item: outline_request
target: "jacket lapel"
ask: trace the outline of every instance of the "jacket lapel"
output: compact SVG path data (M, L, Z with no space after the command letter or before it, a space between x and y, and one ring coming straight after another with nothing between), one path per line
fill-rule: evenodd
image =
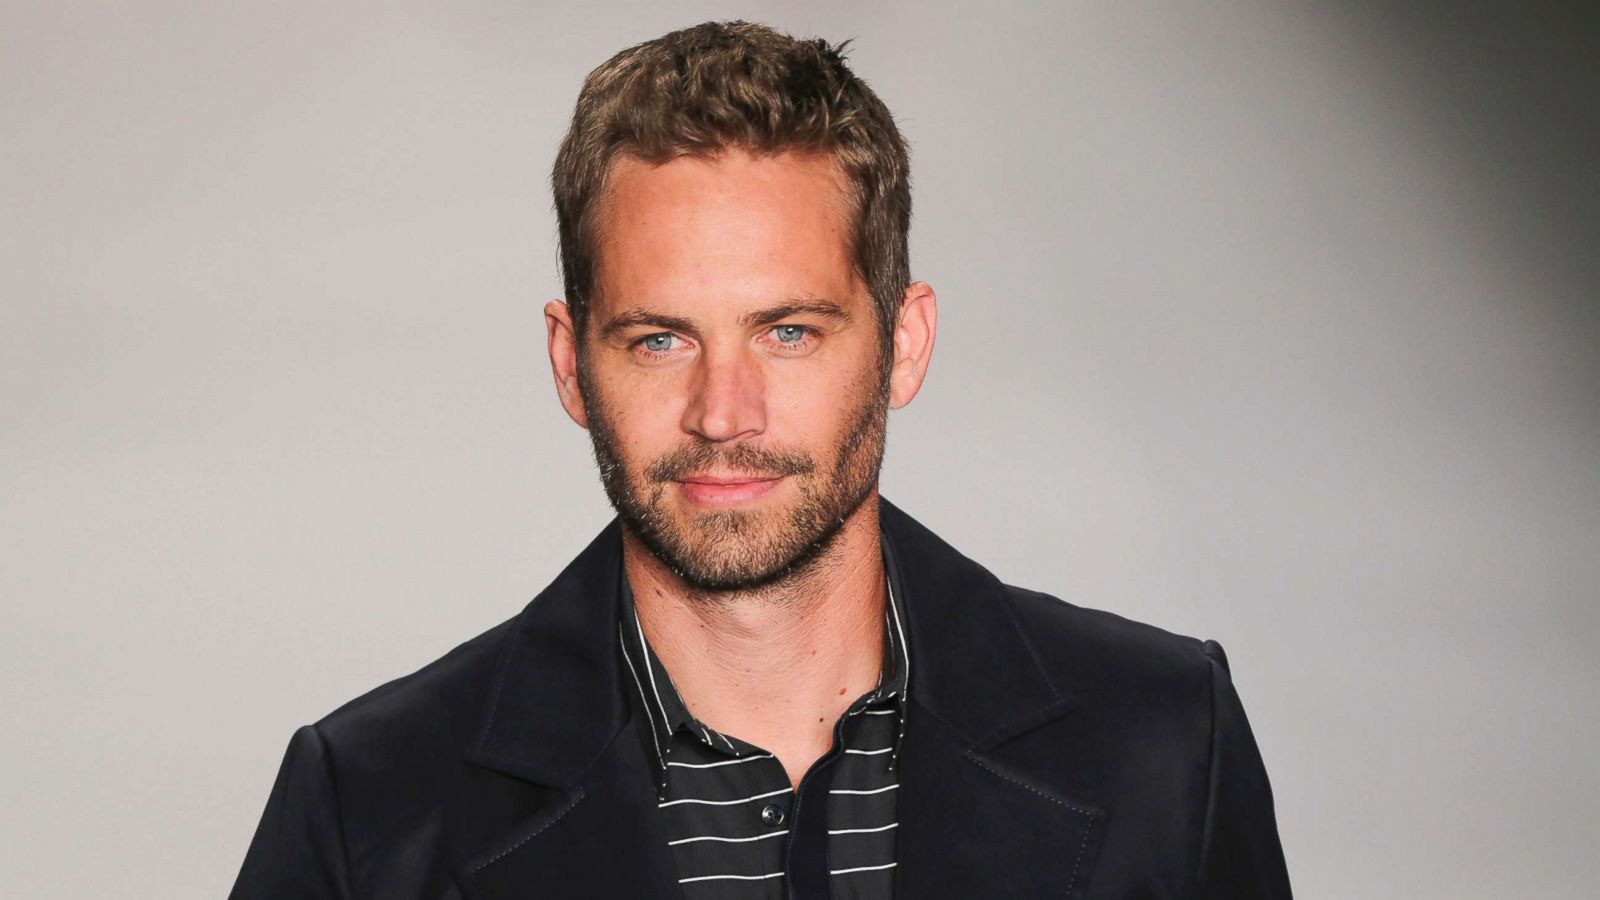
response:
M900 578L912 657L900 775L897 893L901 897L1041 896L1084 897L1108 813L1071 795L1072 763L1061 734L1076 702L1046 675L1000 581L885 500L879 517Z
M628 723L578 785L553 795L502 841L459 869L457 879L469 900L527 900L544 897L679 897L680 893L665 836L659 829L655 797L632 722Z
M511 815L516 826L473 849L456 869L457 882L470 900L525 900L532 897L671 897L679 895L666 837L660 830L650 776L622 689L617 633L621 546L619 524L614 520L519 617L503 649L482 732L467 756L473 764L547 788Z

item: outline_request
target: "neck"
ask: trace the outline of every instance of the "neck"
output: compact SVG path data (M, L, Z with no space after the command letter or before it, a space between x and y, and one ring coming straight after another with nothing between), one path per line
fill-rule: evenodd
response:
M833 724L855 699L875 686L882 664L885 580L879 537L877 497L875 491L845 522L827 550L810 565L783 580L754 590L708 593L687 585L624 528L624 566L646 638L668 672L690 712L705 724L777 754L795 784L812 763L831 747Z

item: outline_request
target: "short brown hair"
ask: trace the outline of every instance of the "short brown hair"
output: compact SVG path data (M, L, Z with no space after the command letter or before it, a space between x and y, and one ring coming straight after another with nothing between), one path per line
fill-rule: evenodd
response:
M798 40L764 25L736 21L695 25L624 50L589 74L578 97L572 123L559 149L552 175L565 291L577 331L583 333L594 282L596 206L612 162L622 152L656 164L687 155L715 155L732 148L763 155L792 151L828 154L839 164L854 204L853 257L857 273L872 294L887 356L892 353L892 336L901 297L909 281L908 236L911 207L907 148L885 104L845 65L846 42L834 46L821 39Z

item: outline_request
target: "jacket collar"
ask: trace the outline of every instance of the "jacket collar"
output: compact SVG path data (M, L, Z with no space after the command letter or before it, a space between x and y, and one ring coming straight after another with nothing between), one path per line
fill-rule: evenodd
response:
M518 617L505 641L479 736L468 753L468 760L505 773L555 787L572 787L628 719L618 658L617 629L622 563L621 523L614 519Z
M1075 705L1047 674L998 579L892 504L881 502L880 524L897 560L910 632L908 643L917 654L908 695L952 727L975 748L988 748L1050 718L1062 715Z

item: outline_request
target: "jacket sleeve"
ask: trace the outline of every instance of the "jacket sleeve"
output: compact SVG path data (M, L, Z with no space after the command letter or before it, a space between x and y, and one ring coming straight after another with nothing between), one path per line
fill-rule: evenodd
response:
M1232 684L1226 656L1220 643L1207 641L1203 647L1211 662L1212 694L1212 722L1208 793L1198 875L1199 897L1234 900L1287 900L1292 896L1275 820L1274 806L1267 774L1238 695Z
M349 888L346 856L331 757L315 726L309 725L297 729L289 744L263 814L229 900L349 900L353 896Z

